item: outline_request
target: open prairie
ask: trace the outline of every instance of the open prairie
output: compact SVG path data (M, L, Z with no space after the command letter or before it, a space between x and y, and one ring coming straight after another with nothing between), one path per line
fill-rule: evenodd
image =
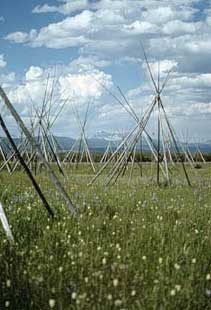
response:
M24 173L17 170L11 177L5 170L0 176L0 199L4 206L15 240L15 245L10 245L0 227L0 308L19 309L134 309L210 309L211 287L211 164L205 163L200 170L188 168L192 186L188 187L182 170L177 166L171 171L174 175L172 185L168 186L164 184L157 186L152 177L156 174L152 171L157 168L151 164L143 164L143 178L137 166L134 170L133 177L128 185L129 169L123 177L119 178L117 183L106 188L103 184L106 174L102 175L92 186L87 186L93 176L90 167L81 163L78 170L66 167L67 177L61 180L64 186L78 210L79 218L75 219L68 213L61 198L51 186L45 170L36 178L55 213L54 219L49 218L47 213Z

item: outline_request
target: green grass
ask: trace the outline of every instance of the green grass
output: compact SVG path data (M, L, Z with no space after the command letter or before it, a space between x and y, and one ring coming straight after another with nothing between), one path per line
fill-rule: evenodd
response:
M34 309L50 309L50 305L56 309L129 309L211 309L211 166L207 164L197 171L189 170L193 187L188 187L181 169L177 167L172 172L174 177L170 188L162 184L159 188L152 177L156 168L148 164L144 164L144 177L140 178L138 167L129 185L128 182L129 170L124 177L119 179L117 184L105 189L104 184L105 176L101 176L93 186L87 187L87 183L92 179L92 171L84 164L77 171L67 167L68 180L62 181L74 203L80 210L80 217L79 221L72 218L66 210L64 203L49 182L44 172L37 179L41 185L55 213L55 219L51 221L26 176L21 171L9 176L6 171L0 174L0 200L4 205L16 242L14 246L10 246L0 225L0 309Z

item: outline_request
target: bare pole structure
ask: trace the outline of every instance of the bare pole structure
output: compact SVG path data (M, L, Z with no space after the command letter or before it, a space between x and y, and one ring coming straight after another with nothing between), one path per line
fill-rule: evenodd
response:
M41 128L43 133L42 137L44 149L46 160L48 160L47 149L45 145L45 142L47 142L47 146L49 147L52 154L53 158L55 161L58 167L60 173L64 176L65 176L65 174L63 170L60 162L58 157L56 153L56 151L50 141L50 137L48 135L50 131L50 127L51 127L49 123L45 125L45 121L39 113L35 107L34 107L36 114L39 120L39 124ZM51 134L52 143L54 143L53 137Z
M129 110L129 114L133 117L136 122L139 122L139 119L134 110L126 98L123 94L119 87L118 88L118 89L123 98L127 105L127 107L125 107L123 103L118 99L117 99L119 103L121 102L122 107L128 112ZM147 137L147 139L146 140L149 145L150 148L157 163L157 158L158 158L153 150L154 147L157 153L157 148L149 134L147 132L145 127L143 132ZM141 136L142 138L142 132L139 138L139 140ZM114 99L116 99L116 96L113 96ZM150 145L151 143L152 145L152 146ZM141 126L140 129L141 131ZM159 164L160 166L160 163Z
M139 119L134 110L119 88L118 89L125 103L125 104L105 86L102 85L113 98L129 113L132 118L136 121L137 125L124 140L117 149L105 165L100 170L90 183L91 185L105 169L111 161L114 156L124 147L122 152L115 164L111 169L107 177L106 186L110 184L113 179L114 184L121 173L124 174L129 161L133 154L140 137L144 134L157 164L157 184L160 185L160 169L169 184L170 184L168 163L166 155L166 147L164 141L164 127L163 123L165 120L165 127L169 132L182 165L188 185L191 185L189 177L181 155L177 140L175 137L174 132L166 115L162 102L161 95L170 77L171 69L168 73L162 85L160 85L160 64L158 70L158 80L156 84L145 52L143 48L144 55L148 70L155 92L155 96L152 104L145 113L143 117ZM153 140L147 132L146 127L151 115L156 108L157 110L157 146L154 146ZM132 165L134 165L134 161Z
M175 166L172 156L170 148L171 148L171 141L168 135L167 137L164 132L163 130L163 135L165 147L167 153L166 157L168 162L169 161L173 166ZM175 156L176 158L176 155Z
M206 161L199 147L198 142L197 144L195 143L197 149L196 156L198 152L199 156L204 164L206 164Z
M14 150L8 157L7 155L7 158L4 162L0 168L0 172L4 169L7 164L9 164L12 159L15 155L15 154ZM18 146L18 150L20 147L21 146Z
M206 161L202 152L199 146L199 144L196 139L196 137L194 137L193 141L195 149L194 156L194 161L197 161L199 157L199 159L200 159L202 163L206 164Z
M112 173L110 178L107 182L106 185L109 185L116 172L117 174L115 178L115 182L123 170L123 174L129 161L129 159L133 153L135 148L142 133L145 127L144 127L140 129L142 130L141 131L139 130L136 135L133 141L128 144L127 143L123 152L120 156L118 162L116 163L116 167L114 167L111 171ZM161 169L165 177L166 177L163 167L161 165ZM153 151L153 149L151 149L156 159L158 159ZM146 124L145 125L146 127Z
M48 87L50 76L48 73L47 79L44 95L42 103L41 114L41 116L42 118L45 111L45 104L47 96ZM36 155L35 160L35 175L37 174L38 166L38 159ZM38 133L37 142L39 145L41 137L41 135L40 137L41 131L40 127L39 126Z
M94 78L113 98L117 101L132 118L138 123L139 123L139 118L134 110L132 106L128 101L121 90L119 86L117 86L117 88L120 94L123 98L123 99L126 104L125 106L122 101L115 95L103 84L99 82ZM157 148L149 134L147 132L145 127L144 130L144 135L145 133L148 138L146 141L148 142L146 143L151 143L156 150L157 152ZM156 162L158 157L155 154L153 150L153 155L156 159ZM153 80L153 84L156 86L154 79ZM149 145L150 149L152 149L152 147L153 146ZM141 136L140 135L139 140L142 136L142 133ZM152 74L152 72L151 75L153 78ZM127 162L128 164L128 159ZM151 72L151 70L149 71ZM150 67L149 68L150 70ZM141 131L141 128L140 129ZM159 164L160 166L160 163Z
M156 103L156 102L155 98L152 103L147 109L144 114L144 115L140 121L138 117L135 113L134 110L127 110L130 105L129 103L127 108L124 105L115 95L113 96L131 116L137 123L137 126L133 129L119 146L108 161L100 170L97 174L92 180L89 184L89 185L93 184L93 183L108 165L111 161L116 156L123 146L125 146L123 152L119 157L116 163L115 168L112 168L111 172L111 176L106 185L108 185L115 174L117 171L117 175L115 179L116 181L121 172L121 169L125 169L125 165L128 163L128 159L131 155L141 135L144 133L146 137L146 140L157 162L157 157L153 149L153 147L156 151L156 147L154 144L152 139L146 130L146 125L148 121ZM131 141L128 145L128 141L133 137L131 136L135 135L133 142ZM132 147L131 151L128 153L129 147ZM165 175L163 168L161 167L162 171ZM113 95L109 90L107 91L112 95ZM126 153L127 153L129 154L127 156Z
M61 106L58 111L55 112L55 114L54 118L51 119L51 113L53 106L52 98L53 96L53 90L52 90L50 102L49 107L47 114L46 119L41 120L42 124L43 131L46 138L46 140L51 151L53 158L55 161L58 167L60 172L65 176L66 176L64 170L62 169L62 165L58 154L57 151L58 145L59 145L57 141L55 136L52 134L51 130L53 126L64 107L68 99L64 100L63 104ZM54 79L53 82L55 83ZM51 87L54 88L54 86ZM50 137L47 136L49 135Z
M109 144L108 144L106 149L100 161L100 163L103 163L107 161L107 159L110 147L109 148Z
M157 182L158 186L160 182L160 133L161 129L160 118L160 97L161 93L160 88L160 65L158 62L158 79L157 86L153 76L151 68L144 48L142 44L142 48L144 56L147 66L149 74L150 74L151 80L154 86L156 94L156 103L158 112L157 125L157 165Z
M100 163L104 163L107 162L107 161L109 157L110 154L110 157L113 153L113 150L111 145L111 141L110 140L105 151L100 161Z
M184 142L183 147L185 152L185 156L187 160L188 162L189 160L192 164L193 165L194 163L194 159L191 152L189 148L188 137L188 131L185 136L184 132L183 134L183 138Z
M145 59L147 64L148 70L150 74L151 79L155 88L155 90L157 94L159 105L158 109L160 109L161 108L164 114L164 117L166 121L170 134L172 138L177 152L180 158L185 176L187 181L188 185L191 186L191 183L185 166L184 161L181 155L180 154L180 150L177 143L176 139L174 135L174 132L167 117L162 101L161 96L161 94L165 87L169 79L169 78L171 71L169 71L169 73L166 78L161 88L161 90L157 87L155 82L153 76L145 51L143 45L142 47ZM158 177L157 180L158 181L159 181ZM159 114L159 111L158 112Z
M137 129L139 125L138 123L136 126L127 136L120 144L113 153L106 163L101 168L95 176L88 185L92 185L100 175L106 168L113 159L115 159L116 156L121 149L123 145L124 147L125 142L134 134Z
M6 166L9 173L10 175L12 171L9 161L8 163L7 161L7 157L3 148L1 144L0 145L0 152L2 156L4 162Z
M116 155L121 149L125 145L124 150L119 157L115 165L115 167L113 167L111 171L111 175L106 184L107 186L117 172L117 178L120 174L122 168L128 163L128 159L131 155L133 152L134 148L137 143L140 136L143 132L145 133L147 138L149 138L149 136L146 132L145 128L147 123L157 101L153 100L152 104L149 106L141 120L137 121L137 125L135 127L120 144L116 150L114 152L105 165L100 169L96 175L89 184L90 185L94 183L95 181L99 176L105 169ZM153 155L156 157L155 153L153 151ZM127 143L131 138L131 142ZM152 148L151 144L149 148ZM132 138L133 136L135 134L134 138ZM131 151L128 150L131 148Z
M56 102L55 96L54 95L56 86L58 82L58 79L56 79L56 66L55 68L53 76L52 78L49 72L46 81L45 91L43 96L41 109L39 112L39 109L35 107L34 101L33 100L30 95L30 93L28 94L31 100L33 109L34 109L37 115L38 119L38 135L37 137L38 143L41 142L41 148L43 151L45 155L46 160L48 161L53 158L57 157L57 161L56 162L58 166L59 159L53 146L49 146L50 140L50 138L48 138L48 142L43 131L43 127L48 134L49 132L62 110L66 102L66 100L59 111L57 111L57 115L54 118L54 120L51 120L51 114L53 106L55 106ZM38 160L36 152L34 155L35 163L35 173L37 172ZM49 153L49 147L51 152L54 149L53 155ZM35 135L35 129L32 130L34 137ZM61 166L59 170L61 173Z
M122 170L124 175L125 170L130 158L133 153L136 143L137 143L141 133L140 134L140 129L142 132L142 127L143 125L143 131L145 126L144 124L148 121L145 121L148 119L148 115L146 115L146 120L144 120L142 125L140 125L137 127L137 131L134 135L133 140L130 141L129 139L123 140L125 141L123 145L123 150L119 157L115 166L112 170L111 168L111 176L112 178L116 172L118 173L117 175L119 176ZM110 183L111 177L107 184Z
M118 89L126 104L127 108L126 110L124 105L122 105L127 112L131 112L129 113L138 123L139 119L135 111L132 106L129 102L119 86L117 86L117 90ZM140 169L141 177L143 176L143 167L142 163L143 157L143 135L141 135L140 138L140 160L141 164L139 164ZM145 128L145 133L148 135L146 131L146 129ZM134 163L133 161L133 165L134 167ZM116 99L115 96L114 99Z
M136 153L137 145L136 145L133 152L132 162L131 166L129 179L128 184L132 183L131 182L134 169L133 170L134 166Z
M166 152L167 154L167 152L164 139L164 131L163 124L161 120L161 113L160 115L160 119L161 135L161 139L163 150L163 159L165 166L166 173L167 177L167 181L169 185L170 183L169 175L169 171L167 157Z
M62 163L71 162L72 162L73 158L75 154L74 155L74 150L76 146L76 142L78 141L75 141L72 145L69 151L64 158L62 162ZM71 158L69 161L69 157L71 156Z
M81 155L83 156L84 151L88 163L89 161L94 173L96 172L96 171L91 154L89 148L85 132L85 128L87 123L88 118L88 114L90 106L90 103L88 103L84 120L83 124L82 122L79 115L78 111L75 106L72 107L77 121L80 129L80 134L79 147L76 159L76 167L78 167L78 164L80 160L80 156L81 148L83 147L82 153ZM81 158L82 161L82 157Z
M48 75L44 96L43 98L41 110L36 107L33 100L29 94L32 103L32 107L35 112L39 128L38 131L38 139L41 139L41 144L43 151L45 155L46 161L54 160L58 167L60 173L64 176L66 176L61 164L57 150L58 142L57 144L56 139L52 133L51 130L54 124L58 118L66 103L68 98L63 102L61 106L59 104L59 110L56 104L56 100L54 96L55 89L57 81L56 80L55 72L52 82L50 86L50 76ZM52 109L56 106L57 110L53 111L55 116L51 117ZM50 93L49 90L49 86L50 88ZM35 156L38 154L34 154ZM32 131L35 132L35 130Z
M200 149L199 145L196 141L196 139L194 139L194 146L196 150L195 150L194 154L192 154L190 149L188 146L188 153L190 154L193 161L194 162L196 162L199 157L203 163L206 164L206 161Z
M166 122L170 132L172 138L178 155L179 155L182 165L183 169L188 185L191 186L191 183L185 166L183 156L181 156L180 150L177 143L174 133L174 132L167 117L166 112L163 105L162 100L160 100L160 102L164 115Z
M76 160L77 161L76 164L76 168L78 168L80 154L82 145L82 141L84 137L83 134L83 132L85 128L88 115L89 105L89 103L88 103L85 116L83 125L82 126L81 121L77 110L74 106L74 110L77 121L78 119L79 127L81 128L79 147Z
M73 205L73 204L70 198L63 187L59 180L44 157L41 150L39 145L36 141L32 136L20 117L11 103L6 94L1 86L0 87L0 96L6 106L15 120L17 124L31 144L36 151L45 166L49 176L52 182L57 189L60 194L63 198L66 204L67 209L75 216L77 216L77 211Z
M7 128L5 122L4 122L2 117L0 113L0 124L5 134L14 150L16 155L18 158L27 175L31 181L42 202L44 206L48 212L51 217L55 216L49 205L38 184L34 178L30 170L26 164L14 141Z
M24 140L20 141L19 145L17 147L21 154L25 154L24 153L28 146L29 148L29 141L25 138ZM15 154L14 150L12 149L11 148L10 153L7 157L7 159L4 163L0 168L0 173L8 163L14 158ZM39 122L37 122L34 126L33 130L31 130L31 133L34 137L34 132L37 128L39 126ZM15 170L16 165L18 164L18 160L16 160L15 164L13 166L11 173ZM36 156L36 151L33 151L33 153L31 157L32 158Z
M160 164L159 166L160 162L160 126L161 128L160 119L160 100L158 96L157 100L158 108L158 130L157 141L158 145L157 150L157 182L158 186L160 182Z
M143 177L143 135L141 135L140 138L140 169L141 177Z
M157 98L158 112L158 131L157 144L158 142L157 155L158 160L157 163L157 183L159 186L160 180L160 169L159 165L160 161L160 133L161 129L160 116L160 66L158 61L158 83L157 90L158 94ZM146 56L145 58L147 59ZM150 64L149 67L150 69ZM150 71L151 73L151 70Z
M139 161L140 175L142 179L143 176L143 133L140 137L139 150ZM143 115L143 110L142 113Z

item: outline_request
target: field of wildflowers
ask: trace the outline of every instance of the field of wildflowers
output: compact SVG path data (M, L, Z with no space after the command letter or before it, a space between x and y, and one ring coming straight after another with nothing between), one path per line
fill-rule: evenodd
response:
M11 177L5 172L0 174L0 200L4 205L15 239L15 246L10 246L0 225L0 309L92 309L120 309L124 310L143 309L211 309L211 167L207 163L201 170L191 172L192 188L186 185L182 172L178 169L171 187L163 185L158 187L151 178L151 172L147 174L149 167L144 166L144 178L140 177L137 169L134 174L131 184L128 184L128 174L121 178L117 184L105 189L102 176L93 186L86 186L92 176L88 168L84 166L77 171L68 169L68 178L63 182L74 203L80 209L80 217L78 221L68 214L60 197L50 185L45 172L37 178L55 212L54 220L50 219L25 175L21 172L17 172Z

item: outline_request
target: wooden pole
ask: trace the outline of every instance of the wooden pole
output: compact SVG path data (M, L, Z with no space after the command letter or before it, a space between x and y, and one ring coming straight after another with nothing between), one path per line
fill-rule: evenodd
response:
M48 212L53 218L54 214L50 207L41 190L39 186L35 180L30 170L26 164L13 139L10 134L2 117L0 113L0 124L8 139L15 152L15 154L18 158L27 175L31 181L34 187L43 203L44 206Z
M158 111L158 128L157 143L158 143L157 150L157 183L159 186L160 180L160 100L159 95L157 99Z
M40 148L40 147L32 136L13 106L7 96L2 87L0 85L0 96L14 118L16 122L23 132L33 147L36 151L47 170L49 176L54 185L57 189L65 201L68 209L75 217L77 215L77 211L73 205L71 200L57 177L46 160L45 159Z

